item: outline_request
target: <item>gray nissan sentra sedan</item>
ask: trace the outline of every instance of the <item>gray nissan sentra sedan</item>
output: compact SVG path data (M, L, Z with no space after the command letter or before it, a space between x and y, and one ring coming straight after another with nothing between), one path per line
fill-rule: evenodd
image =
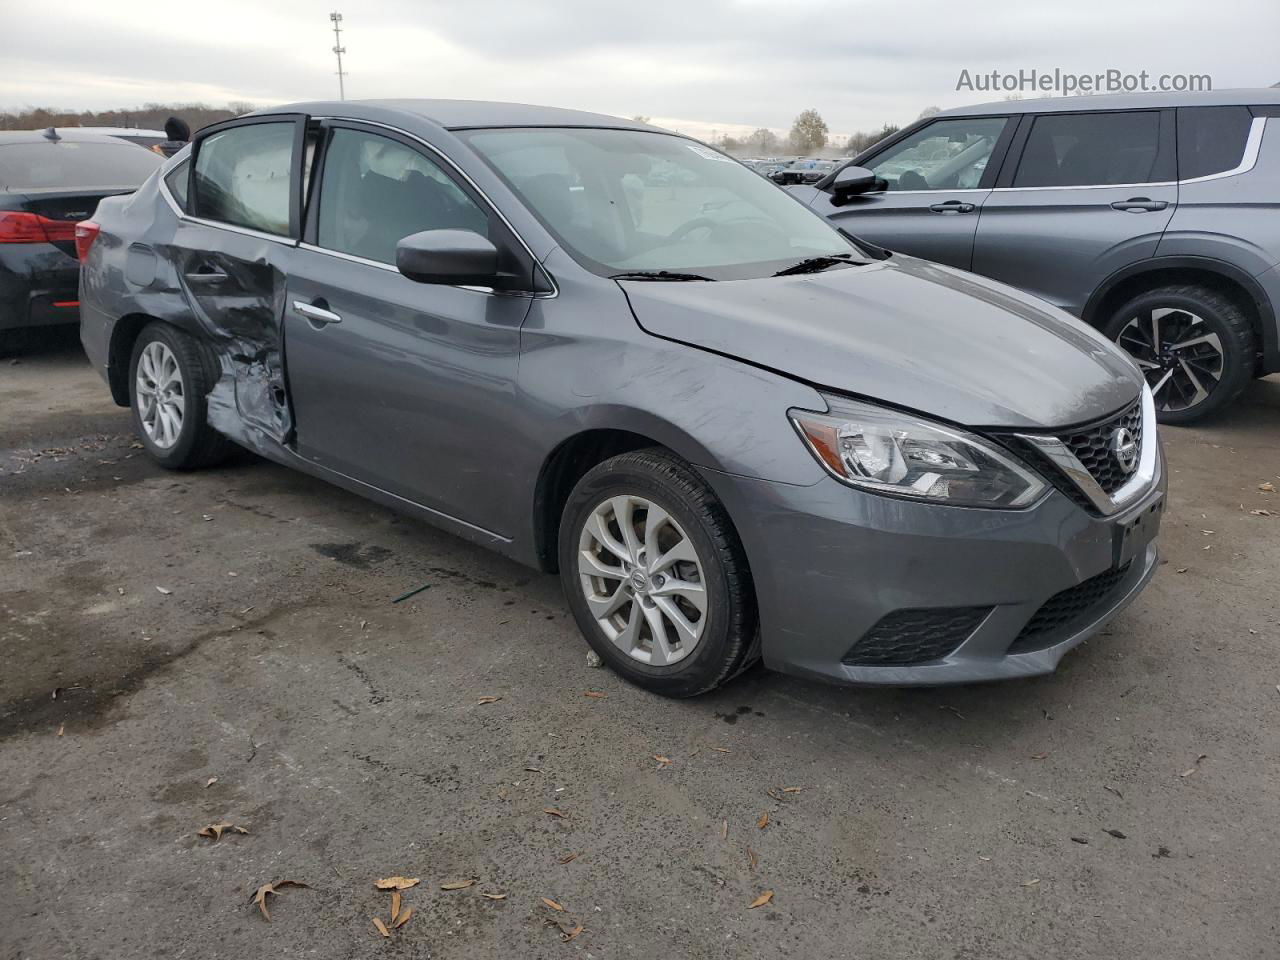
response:
M1110 343L1061 311L999 283L862 244L738 163L700 142L638 123L572 111L496 103L427 100L296 104L207 128L131 197L107 199L80 229L82 342L153 459L171 469L211 465L236 443L561 577L571 610L592 648L628 680L671 697L709 691L756 661L789 672L847 683L940 684L1043 674L1137 595L1153 573L1165 481L1151 395L1136 367Z

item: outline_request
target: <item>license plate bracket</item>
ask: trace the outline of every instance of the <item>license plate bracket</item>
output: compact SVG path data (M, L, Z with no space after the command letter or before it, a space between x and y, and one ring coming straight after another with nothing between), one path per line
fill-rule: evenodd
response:
M1164 503L1162 497L1137 515L1122 523L1117 524L1113 532L1113 567L1118 569L1131 561L1142 552L1158 533Z

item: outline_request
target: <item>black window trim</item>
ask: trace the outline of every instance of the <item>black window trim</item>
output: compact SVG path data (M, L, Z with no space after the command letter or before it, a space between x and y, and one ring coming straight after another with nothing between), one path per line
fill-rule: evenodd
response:
M188 167L188 205L192 209L182 214L184 218L205 225L270 240L292 246L299 242L302 208L302 165L308 116L296 113L255 114L226 121L202 128L193 142ZM291 181L289 218L290 222L288 234L278 234L206 217L200 216L195 172L201 146L210 136L238 127L291 121L294 128L290 175ZM166 189L166 196L177 206L175 198L170 197Z
M319 124L322 132L317 145L317 155L313 158L312 185L304 213L301 247L307 250L398 273L396 266L321 246L316 241L318 237L318 199L332 130L342 128L388 137L426 156L486 213L497 218L519 248L513 252L530 265L531 277L537 276L542 286L531 280L532 289L528 291L511 291L467 285L449 285L454 288L496 296L547 299L559 296L559 285L537 258L529 245L498 207L469 175L441 149L428 141L398 127L383 123L359 118L334 116L315 116L307 119Z
M1175 107L1158 108L1134 108L1107 110L1076 110L1029 112L1022 115L1015 141L1005 159L1005 164L998 177L993 192L1066 190L1093 190L1177 186ZM1137 113L1157 113L1160 119L1156 163L1173 169L1173 179L1133 183L1032 186L1014 186L1013 182L1035 120L1044 117L1081 116L1108 114L1133 114Z

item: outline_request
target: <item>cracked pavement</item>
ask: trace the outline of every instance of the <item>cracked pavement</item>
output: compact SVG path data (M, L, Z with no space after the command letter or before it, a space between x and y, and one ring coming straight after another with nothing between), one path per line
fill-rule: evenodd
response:
M1257 487L1280 476L1280 379L1257 381L1236 411L1204 427L1163 430L1172 472L1162 568L1149 590L1100 636L1068 656L1052 678L941 690L844 690L756 671L698 701L665 702L590 667L556 581L331 487L246 455L217 470L179 475L158 470L131 443L128 419L84 361L72 332L0 361L0 946L3 959L163 956L472 957L1200 957L1275 957L1280 737L1280 535L1280 498ZM369 923L390 901L372 882L395 873L423 879L403 897L416 913L386 944ZM268 924L249 900L260 884L285 878L309 884L271 898ZM212 843L195 831L223 819L250 829ZM550 920L585 929L568 943ZM767 889L773 902L747 909Z

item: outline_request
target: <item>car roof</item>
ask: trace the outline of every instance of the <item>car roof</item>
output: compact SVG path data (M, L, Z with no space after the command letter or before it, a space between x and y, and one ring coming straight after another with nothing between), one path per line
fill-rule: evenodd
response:
M56 134L56 140L47 136L48 127L37 130L0 131L0 144L27 143L54 143L59 141L80 142L93 142L117 145L122 142L119 138L96 131L88 133L79 127L53 128Z
M256 112L269 113L295 112L316 116L381 119L388 110L423 119L450 130L477 128L542 126L549 127L582 127L645 130L656 131L660 129L645 123L607 115L554 107L491 101L432 99L376 99L355 101L320 101L291 104Z
M1095 111L1174 107L1255 105L1280 104L1280 88L1240 88L1196 93L1155 93L1107 94L997 101L956 108L940 112L936 117L952 117L1076 111Z

